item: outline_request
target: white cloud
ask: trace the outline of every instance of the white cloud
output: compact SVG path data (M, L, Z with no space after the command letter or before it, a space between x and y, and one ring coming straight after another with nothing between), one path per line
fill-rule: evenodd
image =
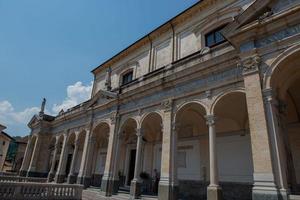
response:
M81 82L77 82L73 85L71 85L67 87L67 96L65 99L61 104L55 104L53 105L52 110L55 114L59 113L62 109L65 111L70 108L75 106L89 99L91 95L92 89L92 83L88 85L83 85L83 83Z
M0 101L0 123L3 123L3 125L7 125L22 124L24 125L27 124L34 114L38 113L39 112L39 108L37 107L26 108L25 110L18 112L16 111L10 102L5 100L6 101Z
M26 128L29 121L34 115L39 113L41 107L30 107L20 111L16 111L13 105L9 101L5 100L0 102L0 124L7 126L7 131L13 135L21 135L28 134L30 130ZM93 83L85 85L81 82L76 82L76 83L67 87L67 97L60 104L56 104L52 105L51 110L52 108L52 113L46 109L45 112L47 114L54 115L58 114L61 109L65 111L70 108L79 104L89 99L92 91L92 87Z

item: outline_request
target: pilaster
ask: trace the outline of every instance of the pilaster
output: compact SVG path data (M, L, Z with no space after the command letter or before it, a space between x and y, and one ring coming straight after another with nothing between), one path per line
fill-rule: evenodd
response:
M65 179L66 173L65 175L65 170L67 159L68 146L67 143L68 139L68 135L66 134L65 133L64 137L62 149L61 151L59 163L56 175L55 176L55 182L58 183L63 183Z
M78 150L80 143L78 136L78 134L76 134L75 145L72 158L70 169L70 172L69 173L67 182L70 184L72 184L76 182L76 175L74 174L76 161L78 156Z
M48 182L52 182L55 176L55 170L54 172L55 168L56 158L57 157L58 149L60 148L59 146L59 142L58 138L56 138L55 147L52 159L50 173L49 171L48 178Z
M172 120L173 116L172 112L173 108L173 101L169 99L162 103L163 116L162 133L162 147L161 170L161 176L159 184L158 193L158 200L170 200L177 199L178 190L177 173L176 155L177 149L177 141L176 126L174 121Z
M114 182L115 182L119 180L114 180L113 173L114 165L116 165L116 160L114 159L116 155L115 155L118 150L117 143L117 139L116 126L117 116L115 115L114 114L111 118L110 132L109 137L106 160L104 173L102 179L101 186L101 190L104 192L105 196L110 196L113 194Z
M28 139L28 141L24 155L24 157L21 168L20 169L19 175L22 176L26 176L29 166L32 154L32 136L30 135Z
M252 192L252 196L253 200L267 199L274 200L278 200L278 192L275 183L271 156L271 152L267 127L265 112L263 102L261 86L261 82L259 72L259 66L261 61L259 55L252 55L242 59L240 64L243 68L244 81L245 87L248 114L250 130L251 141L253 161L254 173L254 186Z
M39 154L42 136L38 135L36 139L36 140L33 151L29 167L27 172L27 176L29 177L33 177L38 176L37 173L38 175L37 169L37 165Z

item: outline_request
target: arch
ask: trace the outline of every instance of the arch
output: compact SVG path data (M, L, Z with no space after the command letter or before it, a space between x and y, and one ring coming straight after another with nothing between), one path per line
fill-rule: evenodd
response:
M92 132L96 129L95 128L103 124L107 124L110 128L111 120L107 119L105 119L103 120L97 121L93 127Z
M96 130L107 129L108 129L108 133L109 135L110 125L110 124L108 120L102 120L104 121L99 121L101 122L97 123L97 125L93 127L92 133L91 137L94 137L97 132L100 132Z
M75 132L71 132L67 137L67 141L70 145L70 143L74 143L76 139L76 133Z
M151 111L153 112L149 112L144 114L143 115L140 120L140 126L142 126L143 122L150 116L154 114L158 115L158 117L159 115L162 120L163 118L162 114L158 111Z
M231 88L223 91L217 95L217 96L211 105L211 106L208 113L212 115L212 114L216 113L214 111L216 106L222 98L232 93L244 93L245 95L245 89L240 87L241 88L237 88L233 89Z
M154 141L161 140L162 136L162 127L163 119L159 112L151 112L144 115L143 118L140 123L141 123L141 126L140 126L143 131L142 132L143 136L146 140L147 141Z
M140 124L139 120L138 120L134 117L129 117L121 121L120 131L123 129L126 124L131 123L131 122L136 124L136 127L141 127L139 126Z
M205 113L206 116L209 112L207 111L209 111L207 106L202 102L198 100L191 100L193 101L185 102L179 105L177 109L176 108L174 118L176 122L176 118L177 119L179 114L183 111L184 111L184 109L193 104L198 105L204 109Z
M240 90L233 90L235 91L230 91L223 93L220 94L216 99L213 105L212 110L212 115L216 116L218 120L217 119L218 122L216 127L218 132L229 132L243 130L245 131L248 130L248 126L249 122L248 118L248 114L246 98L246 94L244 91Z
M271 83L272 81L273 76L275 71L281 66L283 62L293 55L297 54L295 53L300 53L300 43L289 48L282 53L278 56L275 59L271 64L267 70L264 76L263 83L263 89L271 89L272 87Z

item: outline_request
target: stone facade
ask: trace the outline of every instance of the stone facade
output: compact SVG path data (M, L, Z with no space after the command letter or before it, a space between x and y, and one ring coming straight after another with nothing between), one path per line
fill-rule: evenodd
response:
M29 124L32 131L26 150L20 175L48 177L48 181L76 183L82 184L86 187L93 186L100 187L104 195L110 196L121 190L129 190L133 199L145 194L157 195L159 199L254 199L288 199L288 195L300 193L300 136L300 98L299 94L300 78L300 0L205 0L199 2L141 39L92 71L94 75L94 85L91 99L54 117L41 113L33 117Z

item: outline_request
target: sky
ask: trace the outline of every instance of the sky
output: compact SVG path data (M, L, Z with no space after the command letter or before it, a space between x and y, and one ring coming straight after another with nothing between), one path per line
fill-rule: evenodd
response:
M13 136L22 136L30 134L30 130L27 125L33 115L39 112L43 96L47 99L46 108L46 114L55 115L62 109L66 110L90 98L93 77L90 71L157 27L197 2L199 0L25 0L0 0L0 123L7 127L6 132Z

